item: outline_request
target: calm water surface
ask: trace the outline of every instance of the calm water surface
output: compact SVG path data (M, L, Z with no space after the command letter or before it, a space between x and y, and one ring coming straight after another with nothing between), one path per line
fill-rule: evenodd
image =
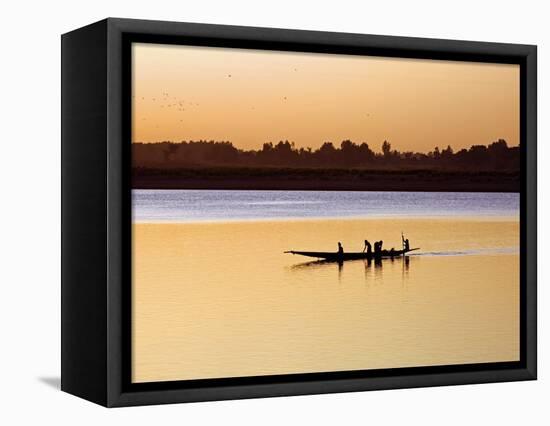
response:
M227 190L133 190L134 221L172 221L177 222L222 220L286 219L330 217L415 217L438 216L508 216L517 215L519 211L519 193L467 193L445 192L375 192L353 191L249 191Z
M379 193L219 191L136 191L134 195L133 262L133 378L136 382L417 366L518 360L519 354L519 227L517 194ZM342 266L283 253L288 249L332 251L340 240L347 251L361 251L364 239L383 239L385 247L399 247L402 230L414 246L422 249L415 255L376 264L362 261L345 262Z

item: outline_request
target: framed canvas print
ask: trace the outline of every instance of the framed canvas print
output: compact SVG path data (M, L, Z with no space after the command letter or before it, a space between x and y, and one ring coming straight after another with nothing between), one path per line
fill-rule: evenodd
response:
M118 19L107 19L62 36L62 390L107 406L119 406L536 379L536 46Z

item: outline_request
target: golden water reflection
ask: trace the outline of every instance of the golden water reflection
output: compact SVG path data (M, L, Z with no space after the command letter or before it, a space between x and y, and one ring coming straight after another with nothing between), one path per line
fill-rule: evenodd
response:
M400 367L518 360L519 356L519 227L517 219L436 219L259 221L215 223L135 224L133 230L133 328L132 332L133 380L137 382ZM383 239L385 248L399 247L401 230L405 230L413 246L422 248L418 254L370 263L362 260L339 263L320 262L282 252L289 249L302 250L336 251L336 242L341 241L347 251L360 251L364 238Z

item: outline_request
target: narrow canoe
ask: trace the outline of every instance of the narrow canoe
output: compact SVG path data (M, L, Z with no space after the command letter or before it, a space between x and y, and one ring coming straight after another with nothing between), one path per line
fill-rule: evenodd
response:
M378 255L371 253L370 255L365 252L346 252L342 253L334 252L321 252L299 251L288 251L284 252L287 253L326 260L337 261L364 259L391 258L401 256L412 251L419 250L419 248L414 248L407 250L384 250Z

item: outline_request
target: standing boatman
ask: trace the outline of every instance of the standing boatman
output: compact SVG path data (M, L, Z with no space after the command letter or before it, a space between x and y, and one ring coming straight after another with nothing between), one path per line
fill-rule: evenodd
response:
M409 251L410 247L409 242L409 240L404 238L403 231L402 233L402 240L403 250L405 251Z

